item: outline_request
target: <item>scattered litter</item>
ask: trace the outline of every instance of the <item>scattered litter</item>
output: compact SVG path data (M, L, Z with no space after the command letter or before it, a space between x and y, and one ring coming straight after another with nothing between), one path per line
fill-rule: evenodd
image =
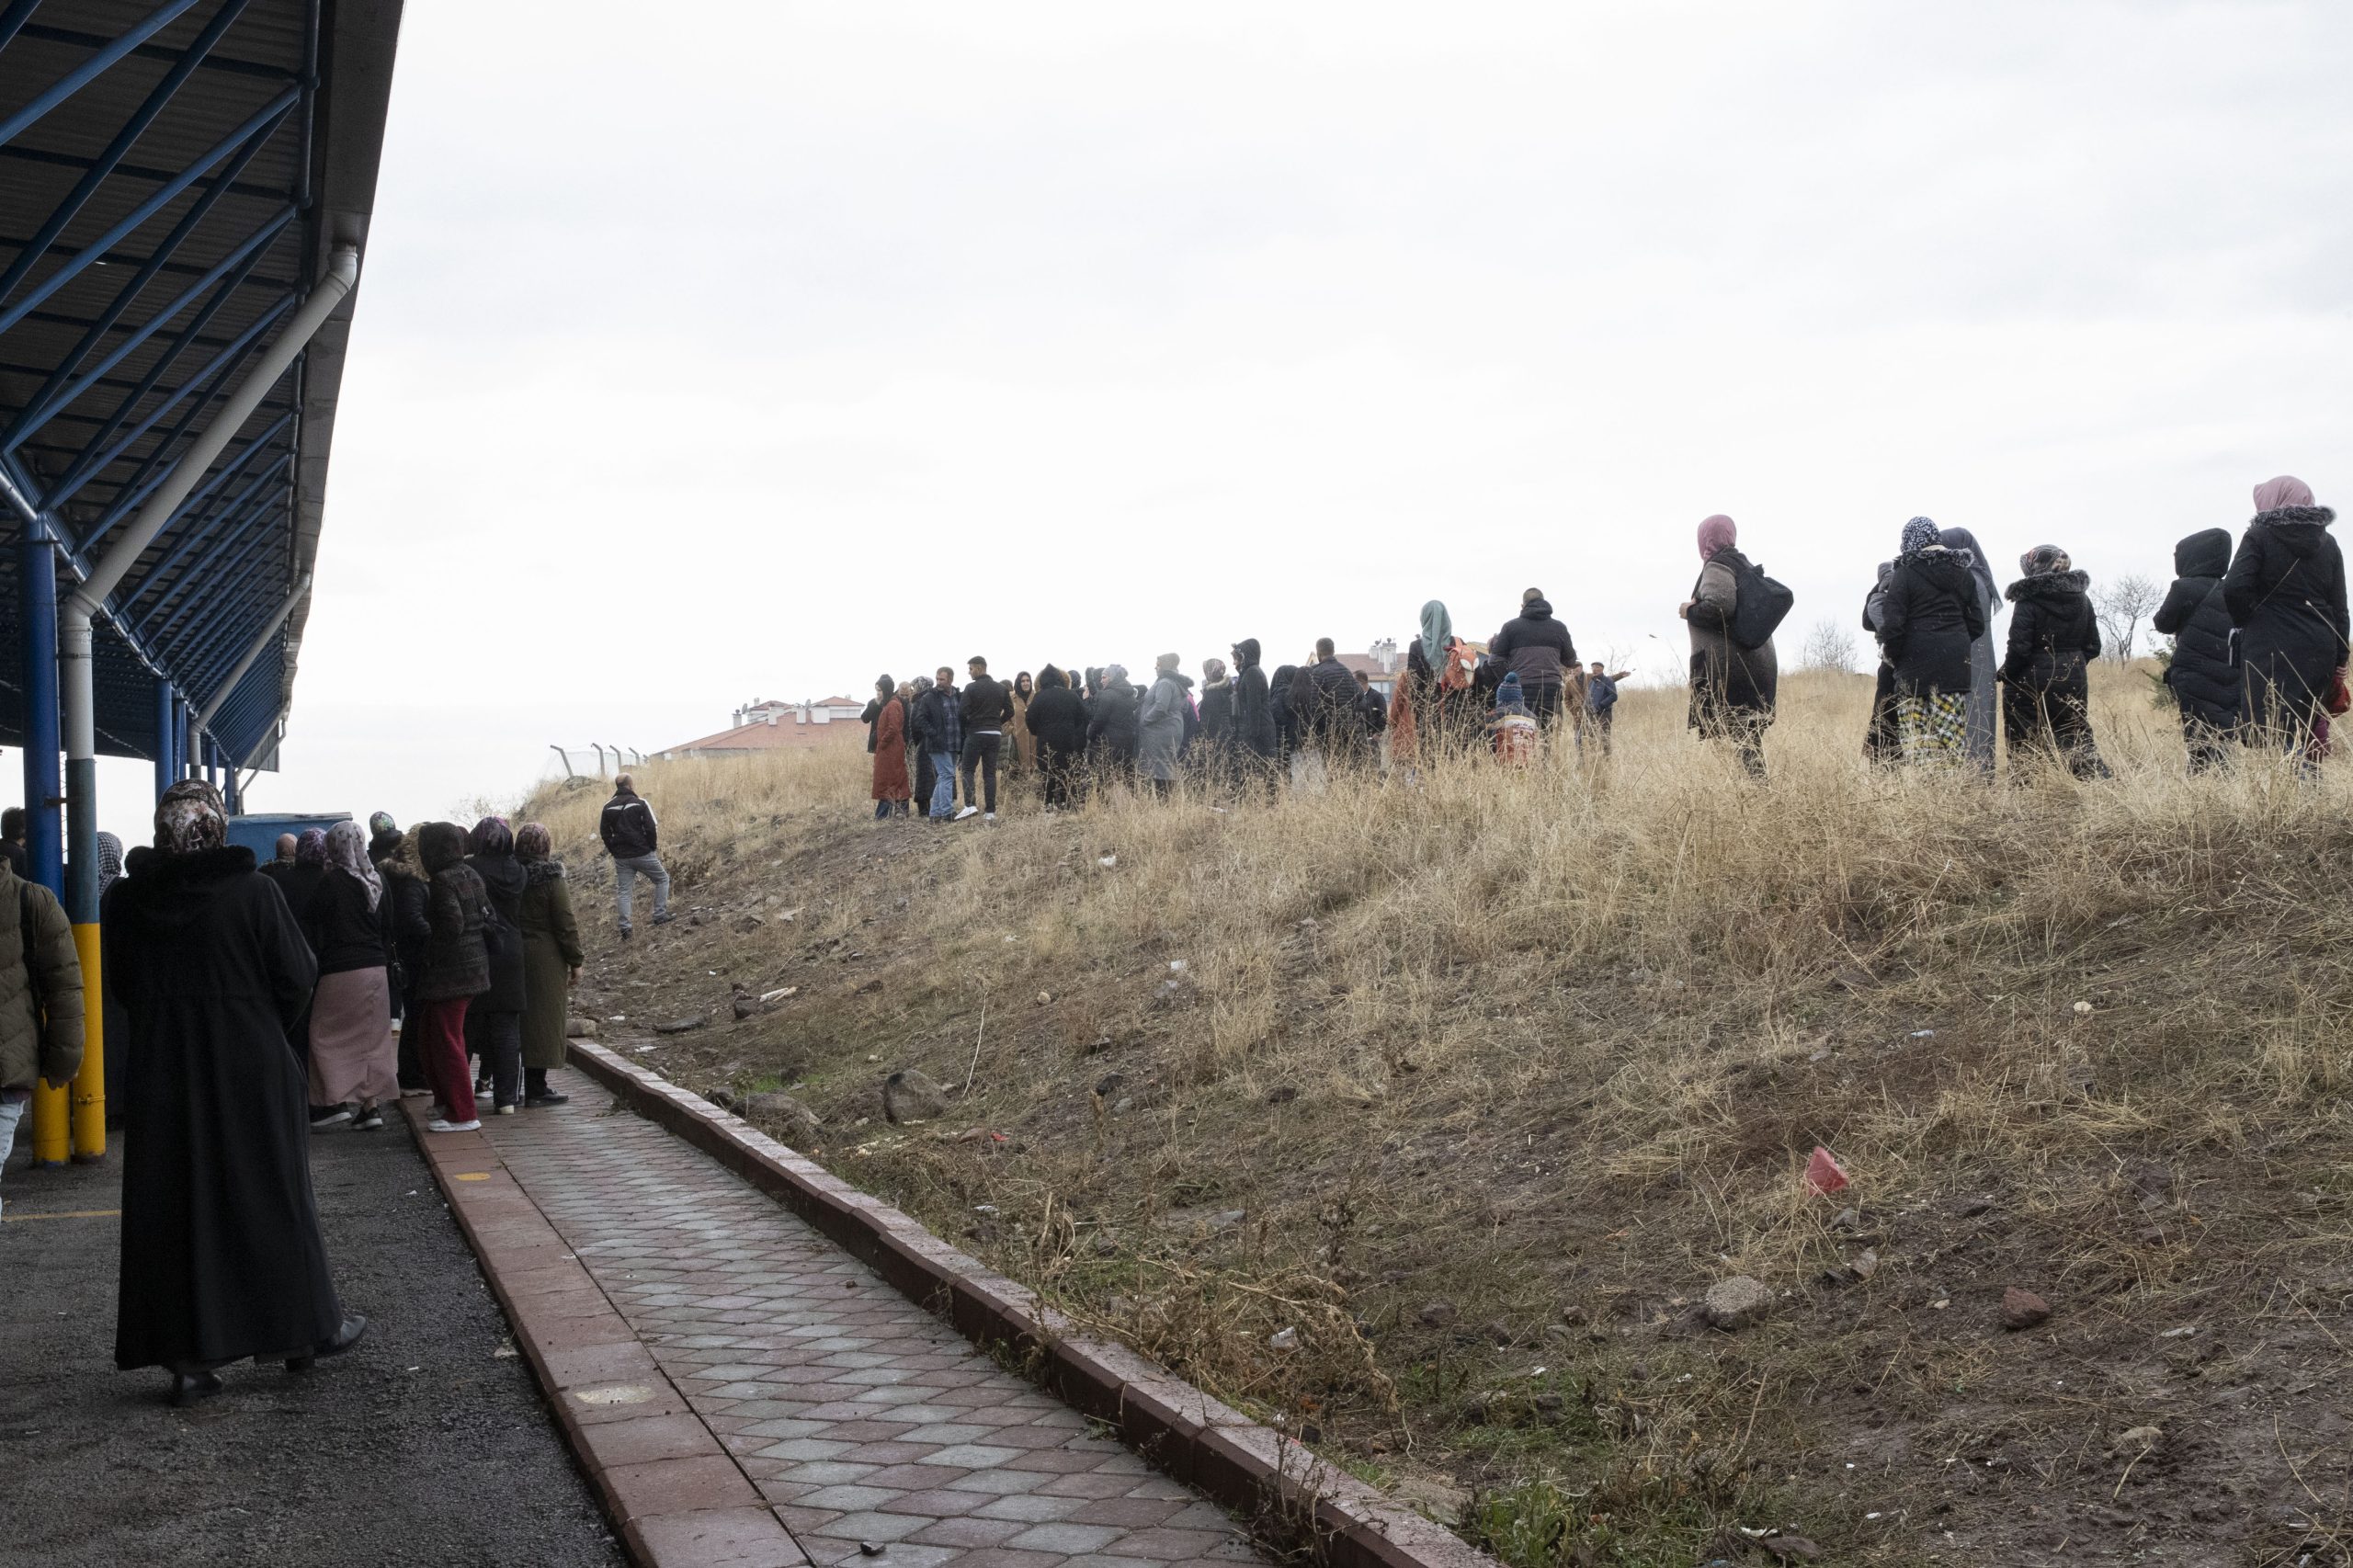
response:
M1053 1000L1053 994L1049 991L1042 990L1038 994L1037 1000L1040 1006L1051 1004Z
M1168 969L1173 972L1181 973L1188 968L1187 960L1169 960Z
M1286 1327L1270 1336L1267 1342L1270 1348L1282 1351L1297 1350L1301 1342L1296 1327Z
M1098 859L1098 866L1108 869L1117 865L1117 858L1116 854L1101 856Z
M2185 1325L2162 1333L2158 1337L2165 1339L2180 1339L2195 1336L2200 1331L2196 1325Z
M789 985L763 993L759 999L762 1005L771 1005L778 1001L789 998L797 994L797 987Z
M1916 1040L1934 1039L1936 1032L1934 1028L1924 1028L1915 1030L1910 1032L1909 1038Z
M2074 1004L2074 1011L2078 1015L2090 1015L2094 1010L2093 1006L2089 1001L2080 1000Z
M1806 1167L1804 1178L1807 1188L1815 1195L1825 1195L1841 1190L1849 1186L1849 1177L1825 1146L1816 1145Z
M858 1544L860 1554L869 1557L878 1557L883 1554L885 1549L882 1545L870 1541L861 1540Z
M415 1373L421 1371L421 1367L415 1366L409 1366L404 1369L409 1373Z
M512 1358L517 1356L517 1351L510 1340L503 1339L494 1352L494 1358Z
M973 1211L977 1213L995 1214L998 1212L997 1206L991 1204L981 1204L974 1206Z

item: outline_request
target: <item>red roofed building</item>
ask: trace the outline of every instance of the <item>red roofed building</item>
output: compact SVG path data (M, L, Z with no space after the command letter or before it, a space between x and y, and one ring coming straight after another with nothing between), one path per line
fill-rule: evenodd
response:
M721 756L864 743L866 726L860 722L864 702L846 696L798 702L759 699L733 713L734 724L728 730L664 749L656 755L666 761L693 756Z

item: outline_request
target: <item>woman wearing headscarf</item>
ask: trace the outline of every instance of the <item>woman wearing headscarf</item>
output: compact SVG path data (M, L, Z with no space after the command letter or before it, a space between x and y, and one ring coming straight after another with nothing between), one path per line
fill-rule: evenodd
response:
M1049 664L1037 675L1035 694L1022 721L1032 739L1040 767L1045 808L1051 811L1071 806L1086 748L1088 721L1084 703L1061 668Z
M1235 686L1224 661L1211 656L1202 662L1203 682L1198 702L1199 731L1190 754L1192 767L1222 789L1231 778L1233 771Z
M414 990L417 1012L410 1026L419 1033L419 1057L438 1098L436 1116L427 1126L434 1132L473 1131L480 1127L472 1075L467 1067L465 1022L471 1001L491 988L490 962L483 935L489 898L480 875L465 862L466 832L451 823L423 824L415 832L419 861L427 880L427 904L430 933Z
M473 999L465 1019L468 1043L490 1078L495 1115L516 1115L522 1096L522 1017L527 1002L525 960L519 925L520 903L527 879L515 853L514 835L505 818L494 815L482 818L469 837L472 850L465 862L482 879L490 904L483 932L491 985ZM483 1086L479 1077L474 1087L478 1095Z
M392 1027L381 874L367 860L362 830L356 822L333 824L324 837L330 868L302 911L301 925L316 962L319 977L311 1010L308 1066L313 1104L324 1107L356 1107L355 1130L381 1129L381 1101L397 1096L396 1042Z
M130 1023L116 1362L123 1371L154 1365L171 1371L173 1403L188 1405L221 1392L216 1369L243 1358L281 1359L294 1371L357 1344L366 1320L342 1312L325 1258L310 1175L305 1071L284 1042L316 978L311 949L277 889L256 873L253 852L228 845L222 801L211 786L190 778L167 789L155 812L155 855L140 857L108 898L104 968L119 978Z
M298 837L293 867L279 884L290 909L299 921L312 895L325 877L329 866L324 828L311 827L303 830Z
M1033 739L1026 724L1026 713L1037 689L1031 673L1026 670L1017 672L1008 694L1013 710L1004 732L1007 752L1006 773L1008 780L1028 778L1035 767L1035 750Z
M2164 677L2177 708L2191 772L2200 772L2222 764L2241 724L2245 691L2222 585L2231 561L2233 541L2225 529L2211 528L2185 538L2175 546L2177 575L2152 622L2156 633L2176 639Z
M1894 674L1898 730L1903 757L1907 764L1957 765L1965 759L1971 643L1984 632L1984 623L1970 555L1946 547L1933 519L1916 516L1904 526L1901 549L1882 602L1879 643Z
M2239 629L2245 688L2244 738L2247 744L2309 755L2315 722L2347 661L2348 625L2346 572L2340 548L2327 531L2335 513L2314 503L2313 493L2302 481L2283 474L2255 487L2256 514L2222 581L2222 593L2233 624Z
M1300 717L1292 699L1291 686L1302 676L1298 665L1285 665L1275 669L1268 684L1268 710L1277 739L1274 755L1277 784L1289 776L1290 761L1302 744Z
M1404 675L1393 684L1386 716L1391 761L1413 777L1422 758L1459 746L1463 727L1460 715L1470 709L1473 660L1451 631L1450 615L1444 602L1432 599L1421 608L1419 635L1409 644Z
M2065 551L2044 544L2020 557L2021 579L2008 587L2006 597L2016 606L2000 676L2004 686L2004 717L2014 782L2024 782L2022 766L2036 756L2057 758L2079 779L2110 776L2098 755L2088 718L2088 662L2097 658L2101 645L2096 613L2087 595L2087 574L2074 569Z
M1743 648L1733 635L1741 576L1751 565L1736 545L1736 525L1727 515L1711 515L1699 525L1696 540L1703 566L1690 597L1678 610L1689 625L1691 695L1687 722L1703 740L1721 739L1732 742L1744 767L1756 778L1766 775L1761 736L1773 721L1778 687L1778 658L1770 638L1756 649Z
M1876 664L1874 693L1863 747L1866 762L1877 766L1892 766L1901 761L1901 745L1896 719L1896 693L1893 669L1878 640L1882 624L1885 595L1895 567L1893 561L1878 565L1874 585L1867 596L1862 617L1863 629L1874 639L1873 645L1881 653Z
M526 875L517 920L523 937L526 1000L521 1027L525 1107L540 1108L567 1103L569 1096L549 1087L547 1073L567 1062L570 992L585 961L563 862L553 858L551 834L543 824L531 822L515 833L515 854Z
M1164 797L1172 793L1176 776L1177 757L1187 728L1187 693L1192 679L1181 671L1179 654L1168 652L1156 658L1154 681L1140 703L1138 712L1138 757L1141 773L1151 781L1156 793Z
M391 983L398 1019L397 1075L404 1097L431 1091L420 1053L421 1026L415 987L423 975L431 933L428 884L422 870L415 828L404 835L396 832L388 845L379 834L375 862L385 891L380 907L392 959Z
M1248 638L1238 641L1230 650L1233 662L1233 760L1247 784L1272 783L1279 744L1274 708L1267 676L1261 664L1261 647L1257 639Z
M1993 623L2003 599L2003 591L1995 577L1990 561L1969 528L1944 528L1939 531L1939 543L1972 559L1972 576L1985 630L1972 641L1969 655L1971 675L1966 712L1966 757L1990 778L1995 767L1997 713L2000 703Z
M913 799L930 802L935 792L937 780L936 766L929 752L925 749L910 722L918 700L932 689L933 682L928 675L913 677L903 690L903 726L904 730L908 766L913 777Z
M1141 739L1141 696L1130 682L1124 666L1116 664L1103 666L1101 688L1093 707L1089 728L1089 748L1098 783L1106 785L1133 780Z
M876 714L870 738L871 789L876 820L908 814L913 791L908 774L905 738L906 709L888 674L878 678L872 707Z

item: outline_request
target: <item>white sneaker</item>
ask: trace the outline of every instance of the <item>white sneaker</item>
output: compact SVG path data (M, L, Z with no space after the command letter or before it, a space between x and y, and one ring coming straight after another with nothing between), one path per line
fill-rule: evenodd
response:
M970 818L979 813L977 808L967 805L957 812L952 820L960 822Z
M459 1132L479 1131L482 1124L478 1118L461 1122L454 1122L444 1119L436 1119L428 1122L427 1131L436 1133Z
M983 813L983 820L986 823L993 823L995 819L995 813L992 811Z

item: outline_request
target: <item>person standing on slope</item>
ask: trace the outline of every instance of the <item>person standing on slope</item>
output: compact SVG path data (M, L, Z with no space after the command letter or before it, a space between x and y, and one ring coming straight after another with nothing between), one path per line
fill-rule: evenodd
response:
M2245 683L2236 657L2231 616L2221 588L2232 557L2232 539L2225 529L2210 528L2185 538L2174 548L2177 576L2152 623L2156 632L2176 639L2165 678L2177 702L2190 772L2200 772L2222 764L2242 723Z
M1742 580L1755 575L1750 562L1737 547L1737 526L1727 515L1712 515L1699 525L1696 543L1704 565L1690 596L1678 611L1689 626L1691 697L1686 723L1702 738L1731 741L1746 772L1760 780L1767 774L1761 738L1775 718L1779 659L1769 636L1756 648L1744 648L1734 634Z
M599 814L599 836L614 864L617 881L617 905L620 935L625 939L632 935L632 889L636 876L650 878L655 893L652 925L668 924L672 917L668 910L670 879L658 855L658 824L651 807L636 794L631 775L622 773L615 780L616 792Z

